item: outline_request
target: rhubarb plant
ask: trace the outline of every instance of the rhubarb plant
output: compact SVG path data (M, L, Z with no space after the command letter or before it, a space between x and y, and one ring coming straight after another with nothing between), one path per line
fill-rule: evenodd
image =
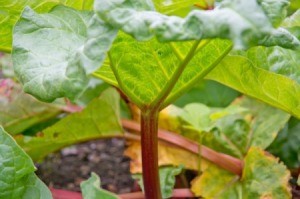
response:
M46 2L38 4L34 1L5 4L0 9L4 13L13 10L17 10L15 15L10 15L1 21L4 37L0 49L9 52L10 48L12 26L14 22L12 54L15 74L23 86L24 91L43 101L49 102L65 96L74 102L85 91L89 84L91 76L101 79L121 90L141 111L141 135L143 184L146 199L162 199L158 165L158 116L161 111L189 90L196 83L206 78L214 80L233 88L244 94L251 96L300 118L299 101L299 85L297 77L296 59L286 60L290 56L296 57L300 46L297 13L285 21L289 0L223 0L216 3L208 2L174 0L170 1L160 0L95 0L91 10L91 1L81 1L77 3L70 3L66 1ZM275 135L289 118L289 114L279 112L278 126L266 130L260 123L262 119L257 116L259 122L249 125L246 121L248 115L243 112L237 112L224 123L233 122L228 126L242 123L242 131L235 131L221 122L211 123L204 128L200 125L192 128L197 131L212 131L212 127L219 128L226 135L231 135L230 140L217 135L212 138L213 142L203 141L213 148L216 142L220 147L215 148L245 161L241 182L237 182L239 176L224 175L225 180L216 185L216 189L223 188L229 180L234 187L226 192L217 192L221 198L231 197L236 192L243 194L247 189L251 190L246 198L275 197L282 196L289 197L286 186L288 176L283 165L278 165L274 158L265 157L262 151L254 147L266 148L270 143L268 135ZM113 105L117 97L113 94L104 93L102 97L91 102L84 111L67 117L45 131L45 138L20 139L19 143L37 160L43 157L48 153L67 145L93 137L118 136L121 131L119 120L114 119L120 115ZM274 180L282 179L282 182L262 191L255 181L262 183L266 180L253 175L253 169L262 165L274 165L274 172L284 171L281 175L275 176ZM204 179L212 179L212 173L223 173L212 168L203 173L193 186L193 191L198 195L210 198L216 197L209 190L201 191L203 187L210 186L210 181L206 184ZM99 179L94 174L90 180L82 185L85 198L97 198L102 191L86 185L100 185ZM72 127L75 138L70 140L64 137L66 130L64 125L70 121L77 121ZM248 136L240 146L232 148L232 142L235 136ZM90 135L80 134L83 123L92 125ZM95 124L95 120L108 118L112 117L106 125ZM181 118L192 125L195 118L186 115ZM32 144L40 149L44 149L44 154L31 149ZM267 138L258 139L268 131ZM277 58L279 52L283 61L279 62ZM205 120L205 114L200 115L199 120ZM107 115L99 115L102 108ZM204 111L210 109L201 107L199 111ZM50 145L45 149L44 142ZM57 138L61 139L60 143L56 143ZM252 140L253 135L258 137ZM200 183L201 189L197 188Z

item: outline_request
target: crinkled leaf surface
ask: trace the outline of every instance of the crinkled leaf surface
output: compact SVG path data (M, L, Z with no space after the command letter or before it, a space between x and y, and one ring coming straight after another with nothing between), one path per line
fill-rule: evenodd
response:
M287 14L287 9L289 5L289 0L257 0L258 3L261 4L262 7L264 11L270 20L273 25L276 26L276 27L280 25L282 21L286 18Z
M16 137L17 141L27 153L31 156L34 161L40 160L48 154L68 145L93 139L118 136L122 136L122 129L119 118L120 117L119 108L119 96L116 90L110 89L103 92L101 96L91 101L83 111L69 115L58 122L54 125L42 131L37 137L23 136Z
M210 108L202 104L190 104L186 106L180 116L184 122L183 127L188 131L182 134L197 139L197 135L193 136L193 132L195 134L203 135L202 142L204 145L224 153L235 156L242 159L252 145L264 149L270 145L275 138L277 134L284 126L290 117L287 113L252 99L243 97L245 98L236 101L228 107L223 109L216 109Z
M94 173L92 173L90 178L87 180L82 182L80 185L82 192L83 198L86 199L118 199L120 198L116 195L110 192L100 188L100 183L101 185L100 178Z
M190 49L195 43L191 42L167 43L160 43L153 39L147 42L139 42L129 36L122 33L117 38L113 46L110 51L110 62L102 66L95 74L97 76L108 82L119 86L131 99L135 103L142 108L151 104L155 104L161 96L159 94L163 92L167 85L171 80L177 68L184 64L186 67L181 76L178 80L174 88L166 100L163 106L166 106L187 90L197 81L202 78L218 63L220 59L228 53L231 48L231 43L223 40L204 41L200 44L201 48L190 54L198 54L189 61L182 60L187 56Z
M165 167L160 167L159 170L160 185L161 185L162 198L164 198L164 199L172 197L172 194L175 183L176 178L175 180L176 175L180 174L183 168L182 164L181 166L177 167L169 167L171 166ZM138 180L138 182L142 190L144 190L144 185L142 177L142 174L135 174L133 177Z
M19 18L22 11L26 6L30 6L35 10L41 12L47 12L53 7L57 5L64 5L72 7L79 10L84 9L91 9L93 1L91 0L78 0L74 1L68 0L1 0L0 3L0 51L5 51L10 52L12 47L12 35L13 27Z
M254 47L244 52L237 53L248 58L252 62L255 67L262 68L269 71L286 76L300 83L300 79L299 64L300 61L299 50L292 50L286 49L279 47ZM300 37L300 10L295 13L283 22L282 26L289 29L294 32L295 36Z
M299 146L300 140L299 132L300 130L300 122L299 120L295 118L291 118L287 125L285 127L278 135L275 140L270 146L268 149L270 152L280 158L280 160L284 162L289 168L298 168L300 165L300 144Z
M24 90L42 100L49 101L65 96L73 99L78 96L88 83L87 74L93 72L101 63L105 56L106 51L115 35L115 31L104 24L98 19L94 17L92 12L86 11L77 11L71 8L61 6L57 6L46 14L38 14L28 7L26 7L21 16L14 29L13 56L14 68L18 78L24 86ZM88 36L90 40L86 42Z
M239 0L233 1L229 0L225 0L221 2L218 8L208 12L207 11L195 10L187 15L184 19L176 16L168 16L155 12L153 3L147 0L143 0L138 3L132 0L124 1L109 1L95 0L94 8L99 17L116 28L120 29L132 35L139 40L147 40L155 35L160 41L196 40L210 38L223 38L233 40L235 48L246 48L250 46L259 44L276 45L279 40L287 40L281 44L287 47L299 46L299 42L287 33L281 33L278 40L278 33L274 34L275 40L272 39L265 42L265 38L271 35L274 31L272 24L277 25L285 15L288 2L285 0L276 1L272 0L255 1L257 0ZM169 4L175 3L171 1Z
M43 103L35 99L31 96L23 92L21 86L9 79L0 79L0 124L11 134L16 134L21 133L28 128L34 125L52 118L58 115L61 111L58 106L58 104L49 104Z
M261 100L271 105L286 111L299 118L300 116L299 102L300 96L299 84L300 80L299 75L299 51L294 51L277 47L266 48L264 47L254 47L245 52L239 52L239 54L245 58L234 56L236 57L226 57L224 61L215 68L206 78L212 79L253 97ZM283 26L287 28L300 28L300 16L297 11L295 14L283 22ZM300 36L299 32L295 36Z
M274 199L291 198L290 188L288 182L290 177L290 173L282 163L278 163L278 160L271 156L265 155L263 151L255 147L250 149L244 161L244 165L243 174L241 180L239 177L232 174L213 165L209 166L200 177L196 178L192 183L192 190L197 196L201 196L207 199L211 199L215 198L222 199L237 199L241 198L246 199L253 199L270 198Z
M35 168L33 163L29 156L19 147L12 137L7 134L1 126L0 129L0 138L1 142L0 147L0 171L1 169L0 178L0 199L26 199L30 198L39 199L52 199L51 193L48 189L38 178L34 173Z
M171 103L209 72L227 54L231 47L231 42L219 39L205 40L201 43L199 48L193 53L187 54L192 47L193 42L159 43L155 39L145 42L138 42L130 37L120 33L115 42L110 52L110 61L107 59L102 68L95 73L95 75L112 84L121 88L131 99L135 103L141 108L153 105L160 101L161 97L160 93L165 93L166 89L172 80L173 75L175 75L175 71L183 65L186 67L172 91L164 102L163 107ZM96 1L96 7L98 16L119 29L122 23L124 26L122 30L126 32L131 31L135 31L139 32L138 36L143 38L137 38L142 40L151 38L154 30L149 31L143 25L147 26L148 23L142 23L144 19L142 18L143 12L147 13L146 19L150 11L143 11L153 9L153 4L133 3L131 1L121 2L114 1L112 3ZM252 14L248 16L248 8L244 7L246 1L241 2L237 1L235 6L232 10L236 8L246 9L245 15L252 18ZM255 4L262 11L260 14L267 18L262 8L255 2L249 1L248 7ZM166 11L163 4L155 2L159 10ZM221 7L223 8L227 6L233 6L233 4L225 0ZM174 31L185 30L179 26L175 26ZM173 30L166 28L165 32L171 35ZM164 25L167 27L178 19L175 17L173 21ZM165 6L169 6L178 2L171 1ZM135 23L135 16L139 20ZM291 38L297 43L295 37ZM158 25L159 26L161 22L157 22ZM206 22L205 24L214 24ZM120 11L124 11L125 15ZM137 26L141 23L141 27ZM134 7L137 11L131 8ZM130 26L135 26L135 29Z

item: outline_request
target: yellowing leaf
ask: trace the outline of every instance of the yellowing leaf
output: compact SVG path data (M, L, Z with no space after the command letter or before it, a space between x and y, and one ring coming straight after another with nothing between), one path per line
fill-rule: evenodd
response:
M183 165L187 169L198 170L199 166L199 159L198 155L196 155L190 152L180 148L165 144L166 143L160 142L159 141L158 154L159 161L159 166L164 166L169 165L176 166ZM142 166L141 147L140 142L134 141L129 142L129 146L125 151L125 155L130 157L132 161L131 162L130 167L131 173L142 173ZM205 168L206 161L200 161L205 165L203 165Z
M247 155L244 160L244 167L242 177L240 180L239 177L232 174L213 165L209 166L202 175L195 179L192 183L192 191L197 195L209 199L241 199L239 198L248 199L287 199L291 198L289 183L290 173L282 163L278 163L278 159L266 154L258 148L253 147L249 150Z

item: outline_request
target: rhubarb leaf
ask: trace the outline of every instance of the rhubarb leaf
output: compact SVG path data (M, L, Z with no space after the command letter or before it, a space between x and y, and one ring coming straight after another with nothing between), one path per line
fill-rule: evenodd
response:
M83 11L77 11L71 8L61 6L57 6L46 14L38 14L28 7L26 7L21 16L14 29L13 56L14 68L18 78L24 86L24 90L42 100L47 101L52 101L57 98L63 97L76 98L84 89L87 85L88 79L86 75L92 72L99 67L105 56L106 51L109 47L116 31L103 23L93 16L93 12ZM86 42L88 36L90 40Z
M160 43L153 39L147 42L139 42L124 33L120 33L110 51L110 63L106 62L95 74L97 76L108 82L119 86L131 99L131 100L141 108L156 103L167 83L170 82L177 68L182 65L186 65L186 67L171 93L164 103L163 107L167 106L176 99L183 93L193 86L193 84L203 78L219 61L219 59L226 55L231 50L231 43L223 40L203 41L200 45L199 49L191 54L198 55L186 61L182 60L188 55L190 48L197 43L190 42L172 43Z
M64 5L72 7L76 9L82 10L91 9L93 1L91 0L79 0L75 1L59 0L29 0L31 1L25 0L4 0L0 2L0 51L10 52L12 47L12 35L13 27L19 18L22 11L26 6L29 6L40 12L47 12L53 7L57 5Z
M46 185L42 183L34 173L35 167L32 161L28 155L21 149L10 135L6 133L0 125L0 138L1 142L0 147L0 171L1 169L0 178L0 199L19 199L23 198L48 199L52 199L52 196Z
M270 20L273 25L273 26L278 27L285 18L286 18L287 14L287 9L289 5L289 0L257 0L258 3L261 4L262 8Z
M226 85L241 92L247 95L260 100L268 104L283 110L295 116L296 117L300 118L300 106L298 106L300 97L300 88L299 84L295 81L289 78L282 75L276 74L260 68L255 67L252 62L248 59L240 56L227 56L214 70L205 77L211 79Z
M255 148L251 148L244 160L244 165L243 174L241 179L237 176L214 165L209 166L202 175L195 179L192 183L192 190L196 196L200 196L209 199L217 198L220 199L228 199L226 198L236 199L240 198L247 199L253 199L270 198L274 199L291 198L289 183L290 173L282 163L278 163L278 160L271 156L265 155L261 149Z
M120 198L116 195L110 192L100 188L100 184L101 184L99 176L96 175L98 174L92 173L90 178L87 180L82 182L80 185L82 191L83 199L94 199L98 198L105 199L118 199Z
M220 3L218 8L208 12L207 11L195 10L189 13L184 19L176 16L168 16L155 12L154 5L149 1L144 0L137 3L134 1L108 1L96 0L94 6L95 11L101 19L110 24L114 27L123 31L133 36L139 40L148 40L154 36L160 41L174 41L195 40L213 38L221 38L233 41L235 48L247 48L256 45L261 44L269 46L276 45L280 42L284 46L290 48L299 46L300 42L287 32L280 32L280 35L275 31L272 25L278 25L286 14L286 10L288 3L286 0L275 1L273 0L266 0L262 1L250 0L246 1L242 0L233 1L225 0ZM274 37L266 41L266 37L270 37L275 32Z
M221 109L211 108L201 104L190 104L184 107L183 111L180 115L180 117L183 121L183 133L193 139L197 139L197 135L202 135L202 144L216 150L242 159L246 154L249 148L253 146L264 149L272 143L278 133L284 126L289 119L290 115L282 111L262 103L255 100L243 97L244 98L237 100L227 107Z
M121 136L123 131L120 123L119 96L116 90L110 89L103 92L100 97L91 101L85 109L81 112L71 114L44 130L35 137L29 136L19 136L15 138L22 147L31 157L34 161L40 160L48 154L69 145L98 138L103 138Z

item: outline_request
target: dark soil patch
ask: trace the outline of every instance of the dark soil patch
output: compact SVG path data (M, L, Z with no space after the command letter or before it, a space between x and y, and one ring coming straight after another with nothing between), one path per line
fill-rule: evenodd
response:
M101 186L103 188L116 193L127 193L133 191L134 181L131 177L129 167L130 159L124 156L123 153L125 146L125 141L122 139L112 138L114 139L98 140L80 144L65 148L61 152L49 155L43 162L37 165L38 170L37 174L48 186L59 189L65 189L73 191L80 191L80 183L90 177L91 172L97 173L101 179Z

